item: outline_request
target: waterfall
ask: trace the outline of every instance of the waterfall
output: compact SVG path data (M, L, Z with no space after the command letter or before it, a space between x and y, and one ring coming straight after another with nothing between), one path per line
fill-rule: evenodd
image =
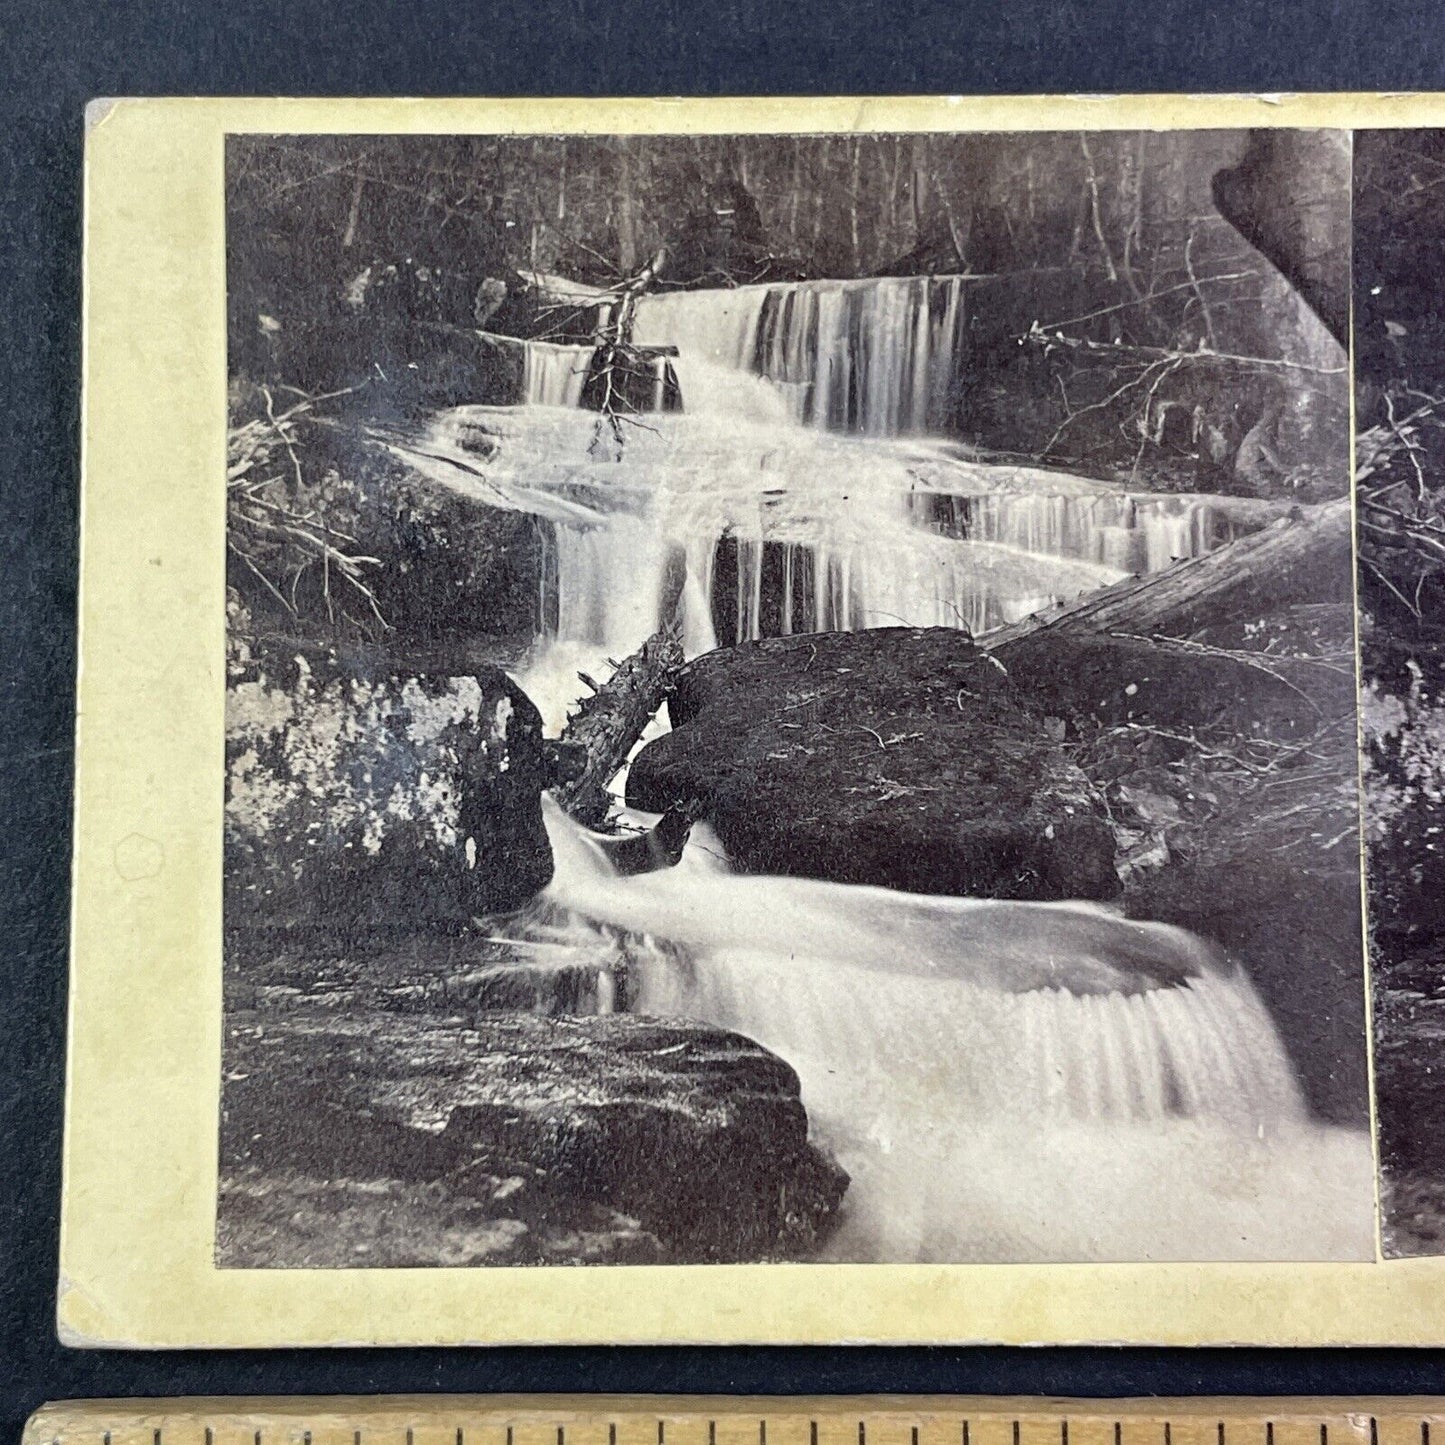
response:
M611 518L606 526L558 528L555 573L566 582L558 586L557 636L563 640L631 650L657 629L662 606L663 574L669 552L665 541L645 518L622 515Z
M700 1019L760 1041L795 1067L815 1138L833 1151L853 1178L828 1258L889 1261L1362 1258L1373 1247L1369 1137L1312 1123L1276 1029L1245 976L1219 962L1201 941L1175 927L1126 921L1099 907L936 898L852 885L732 874L713 835L700 826L681 863L663 872L619 878L597 844L549 802L546 816L557 868L544 900L594 955L598 938L627 940L625 986L636 1012Z
M524 360L520 399L524 405L576 408L581 405L590 367L597 350L594 346L565 345L529 340L524 342ZM668 408L670 360L662 354L647 361L645 370L635 365L629 368L627 376L614 376L618 391L619 410L662 411Z
M683 353L732 371L757 374L773 385L795 422L880 437L939 431L946 417L950 388L959 374L964 335L963 277L921 277L765 285L648 295L637 304L634 338L639 344L678 345Z
M1146 573L1210 551L1233 538L1233 530L1226 516L1206 498L1183 495L1144 496L1127 493L1080 495L1035 492L963 497L918 493L910 500L919 522L949 536L1004 545L1029 553L1075 559L1129 573Z
M936 898L812 880L737 876L704 824L675 868L620 878L596 842L545 800L556 875L536 909L507 923L527 978L508 983L521 998L542 999L559 970L569 978L567 1005L694 1017L757 1039L797 1070L812 1132L852 1176L828 1258L864 1261L940 1261L1366 1258L1374 1250L1370 1138L1312 1121L1274 1026L1246 977L1181 929L1125 920L1098 907ZM633 418L619 448L602 418L579 407L590 350L528 343L524 406L441 413L408 462L489 507L519 508L545 520L542 615L550 620L518 671L553 734L586 687L663 624L680 621L688 656L756 637L888 625L964 627L976 635L1137 573L1205 552L1231 537L1228 508L1205 496L1147 496L1061 472L978 463L926 435L940 427L960 371L965 299L959 278L922 278L678 293L641 300L638 343L671 346L684 409Z
M597 646L600 656L621 657L680 612L689 656L717 645L791 633L891 625L962 627L976 635L1126 575L1102 550L1042 536L1029 540L1003 527L991 538L982 526L920 524L950 499L923 492L918 457L881 443L831 436L771 419L761 381L736 390L751 406L738 416L704 411L648 417L646 426L628 431L622 459L599 459L590 452L597 422L586 413L508 419L519 452L550 452L548 467L497 460L492 473L515 493L542 485L584 507L554 526L547 576L554 591L543 612L556 618L555 641ZM942 474L958 487L978 485L977 466L924 454L930 481ZM1031 512L1037 499L1020 495L999 500L1002 516L1013 503ZM1087 508L1079 508L1075 527L1087 530Z
M968 548L915 533L901 539L880 528L874 542L835 546L734 535L723 538L698 568L714 634L724 644L816 631L851 631L889 625L964 628L974 637L1022 619L1062 598L1104 586L1125 574L1105 565L1072 564L1062 556L1031 558L1000 547L981 544Z
M530 340L524 343L524 360L521 392L523 404L574 408L580 406L589 364L595 348Z
M796 425L772 382L680 355L686 411L650 414L626 425L620 456L595 413L550 405L459 409L436 417L423 451L407 458L450 486L475 490L480 501L532 511L548 520L541 613L553 622L523 678L550 722L559 727L576 695L576 672L606 668L676 617L682 623L688 655L761 637L889 625L959 627L976 636L1125 577L1208 551L1231 535L1225 512L1206 496L1143 496L1066 474L988 465L958 457L937 443L851 436ZM531 368L539 390L579 384L585 353L578 348L549 348ZM478 429L492 439L483 483L464 439Z

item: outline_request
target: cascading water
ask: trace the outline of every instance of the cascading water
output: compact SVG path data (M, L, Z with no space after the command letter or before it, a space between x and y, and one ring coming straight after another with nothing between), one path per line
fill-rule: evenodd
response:
M964 628L977 635L1073 596L1207 550L1228 538L1229 526L1208 498L1140 496L1060 473L973 463L929 441L892 439L929 429L959 372L966 278L914 278L758 286L646 296L638 303L633 340L640 346L671 347L685 415L650 415L627 426L622 458L596 446L595 419L578 411L592 348L527 342L522 411L497 424L511 434L515 492L541 488L578 500L593 511L556 526L546 613L556 616L557 678L541 684L550 721L575 698L575 666L630 651L674 614L679 602L689 653L772 635L897 624ZM570 408L567 418L533 409Z
M639 344L680 344L684 353L726 369L757 374L772 384L792 417L801 424L881 436L925 433L942 425L951 385L959 374L963 337L965 277L923 277L752 286L648 295L638 305L634 337Z
M1231 525L1217 509L1195 497L1170 495L1148 497L1129 494L1077 496L1042 494L1028 495L997 494L978 497L914 496L914 510L919 519L948 535L1008 546L1027 553L1073 558L1132 573L1154 572L1180 559L1200 555L1233 538Z
M558 618L554 643L581 663L623 656L674 615L679 597L688 653L765 636L889 625L962 627L977 635L1141 570L1205 551L1228 536L1228 526L1208 498L1138 497L1064 474L986 465L959 458L938 444L848 437L803 428L780 417L777 394L764 380L683 357L676 362L687 411L648 416L626 427L622 459L596 447L597 418L581 410L529 405L515 410L468 408L439 417L422 461L455 485L467 486L460 434L481 428L497 440L485 500L525 508L553 520L547 613ZM547 714L558 726L577 690L570 658L547 695L564 711Z
M524 345L523 374L521 388L523 403L529 405L575 408L580 405L593 348L528 340Z
M853 1177L829 1257L858 1260L956 1260L1369 1257L1373 1248L1370 1141L1360 1132L1321 1128L1309 1118L1280 1040L1248 982L1181 930L1125 921L1097 907L926 898L874 888L736 875L703 825L677 867L635 878L617 877L596 842L548 805L556 874L537 915L516 925L523 958L544 926L547 957L605 973L597 1000L732 1027L773 1049L798 1071L813 1130ZM1229 539L1228 513L1207 498L1139 495L1061 473L976 463L926 438L957 379L964 293L958 277L676 293L640 302L635 340L670 347L685 411L636 419L618 450L597 445L599 418L577 408L590 351L529 344L524 406L443 413L412 463L489 504L530 511L550 524L544 615L556 617L518 676L555 732L583 689L578 672L599 676L669 619L680 619L689 656L752 637L897 624L987 629ZM488 435L485 469L462 442Z
M580 948L626 940L625 988L636 1012L700 1018L760 1041L796 1068L814 1134L851 1174L842 1220L825 1257L847 1261L958 1261L1362 1258L1373 1248L1371 1153L1367 1135L1311 1122L1275 1027L1245 977L1221 964L1198 938L1166 925L1127 922L1098 907L929 898L877 888L731 874L715 838L701 827L677 867L628 879L617 876L599 845L552 805L546 816L557 867L545 900L569 918Z

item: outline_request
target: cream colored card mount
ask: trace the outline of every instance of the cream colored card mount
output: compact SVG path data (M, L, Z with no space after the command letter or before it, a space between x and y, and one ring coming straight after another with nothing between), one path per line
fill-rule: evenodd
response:
M1375 923L1408 946L1370 986L1363 932L1355 599L1392 587L1418 621L1435 595L1355 550L1354 471L1370 476L1373 526L1433 538L1427 479L1435 430L1400 372L1437 350L1409 330L1435 279L1420 270L1404 311L1390 265L1436 223L1413 189L1445 110L1436 98L1292 97L881 101L110 101L92 106L87 144L81 621L70 1074L59 1323L67 1342L99 1346L594 1342L1423 1343L1445 1341L1445 1170L1436 1159L1434 957L1408 914ZM1392 683L1373 679L1378 818L1430 838L1428 754L1429 647ZM1400 876L1428 895L1431 863L1407 856Z

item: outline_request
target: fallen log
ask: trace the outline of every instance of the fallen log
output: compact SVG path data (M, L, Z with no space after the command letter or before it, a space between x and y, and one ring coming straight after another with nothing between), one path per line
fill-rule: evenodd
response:
M606 788L626 760L634 744L669 693L684 660L680 637L670 628L652 635L637 652L622 660L611 678L585 699L563 729L561 741L567 751L586 757L578 775L554 788L554 797L566 812L587 828L599 828L605 823L612 799Z
M1303 508L1215 551L1142 576L1131 577L1088 597L1037 613L979 639L979 645L1005 665L1028 650L1030 639L1046 636L1051 644L1063 638L1115 633L1186 638L1205 627L1254 620L1282 605L1349 600L1352 582L1351 506L1347 497L1335 501Z
M524 354L527 342L521 338L491 331L481 327L465 327L446 322L420 321L415 324L416 330L423 334L443 339L462 338L492 347L520 358Z
M615 298L615 291L581 282L559 275L532 270L522 272L529 289L545 303L561 306L570 305L582 308L593 306L608 306Z

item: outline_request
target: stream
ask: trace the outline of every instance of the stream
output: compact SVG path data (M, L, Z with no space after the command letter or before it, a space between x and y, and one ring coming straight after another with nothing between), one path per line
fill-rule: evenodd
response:
M619 878L595 840L546 800L557 873L544 899L550 938L594 958L601 939L626 959L626 990L610 977L598 994L649 1014L693 1017L749 1035L797 1070L813 1133L853 1178L826 1258L862 1261L1357 1259L1374 1255L1373 1168L1369 1135L1312 1120L1277 1029L1247 978L1201 939L1166 925L1130 922L1105 907L927 897L862 886L738 874L704 824L674 869ZM531 343L521 407L456 409L434 417L423 464L489 503L524 510L550 523L543 615L552 620L515 673L555 734L584 690L578 671L600 676L676 613L688 656L759 637L894 625L961 627L976 635L1128 576L1208 551L1234 535L1227 506L1204 495L1152 495L1040 468L981 462L931 433L959 373L965 304L958 277L763 286L647 297L638 305L636 341L671 346L684 410L629 422L619 450L579 404L588 350ZM479 436L489 452L482 482L475 474Z

